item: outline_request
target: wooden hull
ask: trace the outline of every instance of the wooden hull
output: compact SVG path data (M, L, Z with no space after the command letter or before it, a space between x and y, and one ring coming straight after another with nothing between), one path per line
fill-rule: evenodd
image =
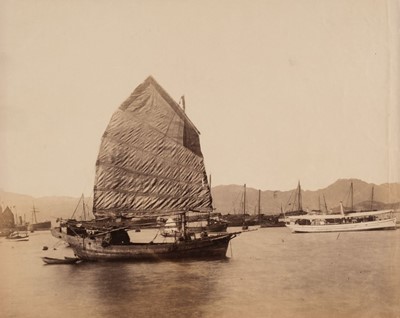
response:
M42 257L42 260L47 264L51 264L49 265L56 264L74 264L80 261L81 260L77 258L73 258L65 257L64 259L60 259L47 257Z
M227 234L212 236L200 239L195 239L187 241L180 241L173 243L132 243L124 245L116 245L102 246L102 240L98 238L94 239L85 238L80 240L79 244L70 244L76 256L83 260L94 261L136 260L152 260L175 259L194 259L225 258L228 245L230 240L236 236L236 233L227 233Z
M225 232L227 231L228 223L226 222L221 222L219 223L209 224L206 228L207 231L212 232Z
M29 241L29 238L28 237L25 237L21 238L5 238L10 242L18 242L25 241Z
M284 227L285 225L285 223L283 222L279 222L275 223L262 223L260 224L260 228L264 228L277 227Z
M45 221L43 222L31 224L28 226L28 230L31 231L41 231L50 230L51 228L51 221Z
M69 235L63 232L61 232L59 227L56 227L51 229L51 234L56 238L60 239L64 241L70 245L76 245L80 243L82 239L78 236L75 236Z
M216 224L212 224L205 226L199 226L197 227L193 226L189 226L187 227L188 231L195 233L199 233L204 231L209 232L226 232L228 225L227 223L214 223Z
M396 218L392 218L388 219L355 223L334 224L318 225L309 225L289 224L285 225L294 233L310 233L333 232L343 232L358 231L375 230L379 230L396 229Z

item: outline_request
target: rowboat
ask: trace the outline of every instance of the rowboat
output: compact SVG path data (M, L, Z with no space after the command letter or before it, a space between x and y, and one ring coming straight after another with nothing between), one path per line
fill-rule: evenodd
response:
M64 257L64 259L55 258L47 257L42 257L42 260L47 264L74 264L81 261L79 258L71 257Z
M29 241L29 234L26 232L22 232L16 231L14 232L13 232L5 238L7 239L7 240L16 242L17 241Z

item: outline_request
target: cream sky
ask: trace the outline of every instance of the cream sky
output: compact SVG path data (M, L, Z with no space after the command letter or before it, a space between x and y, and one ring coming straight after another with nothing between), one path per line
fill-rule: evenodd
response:
M339 178L358 178L377 184L400 181L399 129L399 1L298 0L254 1L237 0L203 1L164 0L128 1L51 0L15 1L2 0L0 4L0 135L0 186L3 190L37 196L91 194L94 178L94 167L101 136L113 112L148 75L153 75L175 100L185 93L188 115L201 132L201 142L207 170L212 176L214 184L243 184L264 190L292 190L300 179L304 188L312 190L325 187Z

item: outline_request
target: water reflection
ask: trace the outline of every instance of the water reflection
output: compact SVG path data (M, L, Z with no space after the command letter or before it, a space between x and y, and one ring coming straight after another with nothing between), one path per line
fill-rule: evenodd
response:
M84 280L85 284L79 284L85 288L84 294L90 295L91 300L89 306L93 306L100 316L107 317L114 315L122 316L128 313L149 317L158 316L167 317L204 317L204 309L213 301L216 281L214 267L224 261L205 261L197 262L190 261L186 262L169 262L131 263L123 262L101 263L92 263L82 264L76 274Z

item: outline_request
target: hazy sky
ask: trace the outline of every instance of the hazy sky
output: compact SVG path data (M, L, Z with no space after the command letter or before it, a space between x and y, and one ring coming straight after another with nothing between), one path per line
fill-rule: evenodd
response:
M0 186L3 190L37 196L91 194L94 178L94 168L101 137L113 112L148 75L152 75L176 101L185 93L188 115L200 131L207 172L212 174L212 184L243 184L264 190L286 190L295 188L300 179L304 188L312 190L325 187L339 178L359 178L371 183L400 182L399 37L399 6L397 1L343 0L210 1L164 0L123 1L55 0L15 1L1 0L0 5Z

